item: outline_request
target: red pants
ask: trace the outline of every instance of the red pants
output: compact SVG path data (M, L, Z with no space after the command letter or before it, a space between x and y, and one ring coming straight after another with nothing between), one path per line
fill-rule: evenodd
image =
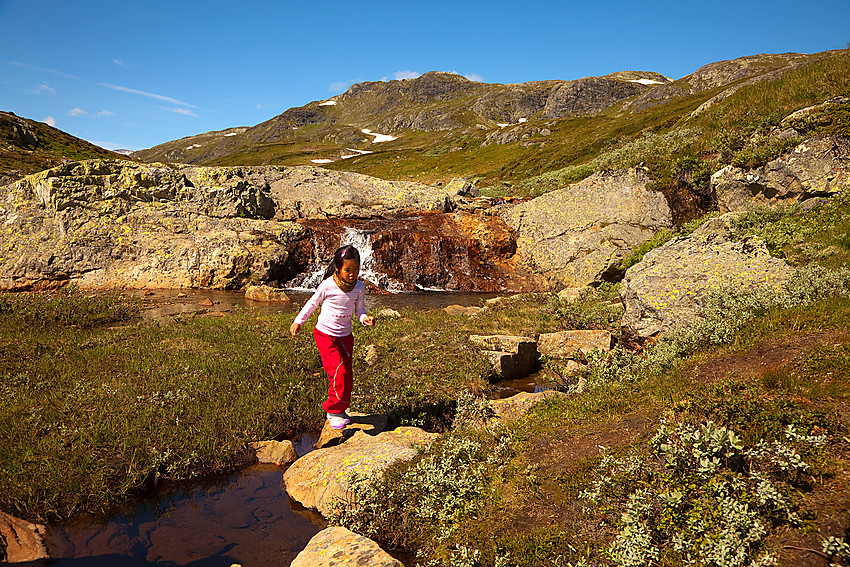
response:
M326 412L334 414L344 412L350 405L350 400L353 387L352 355L353 351L353 335L342 337L331 336L314 329L313 335L321 356L323 367L327 373L329 382L328 398L322 405Z

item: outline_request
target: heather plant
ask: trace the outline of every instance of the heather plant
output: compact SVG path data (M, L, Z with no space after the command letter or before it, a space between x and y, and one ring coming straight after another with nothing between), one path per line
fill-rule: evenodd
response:
M633 567L660 562L705 567L733 567L775 564L775 557L765 549L765 540L772 529L782 525L798 525L800 519L789 495L795 487L808 480L812 472L804 457L822 449L826 442L824 435L799 433L792 425L787 428L783 440L763 441L748 447L736 432L710 421L698 425L686 423L672 425L664 421L648 444L652 454L636 453L616 458L605 450L589 487L578 494L588 502L585 510L600 513L619 513L616 532L605 553L615 566Z

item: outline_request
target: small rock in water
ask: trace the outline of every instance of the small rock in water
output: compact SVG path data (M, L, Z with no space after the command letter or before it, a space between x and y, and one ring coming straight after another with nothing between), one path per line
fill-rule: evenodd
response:
M150 296L154 295L154 292L150 290L146 290L143 292L143 296Z
M259 286L249 286L245 291L245 299L261 302L289 303L291 300L285 292L284 290L270 287L265 285Z
M299 457L291 441L287 440L280 442L274 440L254 442L250 444L256 451L256 455L260 463L280 465L293 462Z
M205 307L212 307L214 304L211 299L208 298L198 304Z
M187 294L183 292L181 292L177 294L178 299L179 298L186 298L187 296Z

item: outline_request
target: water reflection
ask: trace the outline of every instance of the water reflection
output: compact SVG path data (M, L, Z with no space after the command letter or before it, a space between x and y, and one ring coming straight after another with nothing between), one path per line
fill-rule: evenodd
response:
M282 486L283 468L271 465L256 465L229 477L224 481L187 491L175 490L140 505L130 512L99 519L87 517L48 529L47 542L51 556L57 559L49 564L59 567L91 567L105 565L189 565L201 567L226 567L236 563L253 566L277 566L289 564L313 536L324 527L313 515L299 513L297 503L292 505ZM300 455L308 451L316 438L303 439L297 448Z

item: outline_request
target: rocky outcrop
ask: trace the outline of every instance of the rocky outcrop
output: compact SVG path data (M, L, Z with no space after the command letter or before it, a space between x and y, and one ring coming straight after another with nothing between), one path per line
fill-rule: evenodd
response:
M8 515L0 510L0 562L17 563L32 562L49 558L49 555L44 543L45 526L33 523Z
M373 541L341 527L329 527L319 533L311 539L306 547L291 563L289 567L404 567L402 563L394 558L384 551Z
M396 462L413 459L418 453L415 446L427 446L440 436L414 427L402 427L375 436L359 431L344 443L328 448L315 450L296 461L284 474L283 481L288 494L305 507L317 509L323 516L328 516L332 506L357 506L350 493L352 476L371 479Z
M305 267L290 252L308 237L304 227L288 220L314 216L380 216L451 207L447 190L410 183L387 182L361 175L330 172L313 168L258 167L254 168L145 165L119 160L94 160L68 164L35 174L0 190L0 225L4 242L0 243L0 290L50 289L72 281L85 288L168 288L195 287L225 289L241 288L249 282L288 281Z
M352 437L359 432L374 436L384 432L388 423L388 415L384 414L365 414L354 412L347 412L350 419L350 423L340 430L336 430L331 427L329 420L325 421L318 440L314 445L314 448L321 449L337 445Z
M646 254L642 261L628 269L621 285L620 294L625 306L622 324L625 333L639 339L652 337L689 325L698 314L709 294L728 288L739 289L765 288L779 289L793 270L782 260L770 256L763 242L756 237L748 237L738 241L733 240L731 224L733 212L709 221L688 237L676 238Z
M539 359L536 342L532 338L506 335L470 335L469 340L480 348L485 356L491 361L495 373L499 379L510 380L527 376L537 364Z
M522 270L515 259L516 243L513 232L500 217L458 211L450 214L425 214L408 218L380 220L317 220L301 221L308 231L310 245L295 251L304 275L287 285L304 286L307 278L324 270L324 263L341 243L355 244L363 255L362 275L378 288L396 291L409 291L420 289L495 291L526 291L537 287L537 277Z
M825 136L812 138L798 145L793 150L761 167L753 169L728 166L712 175L711 186L717 198L718 208L723 212L749 210L757 206L774 205L802 201L810 198L830 196L846 188L850 182L850 138ZM800 114L800 122L804 119Z
M536 405L547 399L556 398L566 396L562 393L554 390L548 390L534 393L523 392L507 398L494 400L490 400L490 406L495 414L497 419L504 422L517 420L524 416L528 411Z
M642 171L633 170L597 173L584 180L509 209L502 216L516 233L518 262L527 269L542 276L549 288L578 287L604 279L609 271L636 246L651 237L659 229L672 226L672 213L663 194L646 189L649 179Z
M594 349L606 351L610 350L612 342L612 336L609 331L597 330L570 330L551 333L544 333L539 336L537 348L541 355L558 358L573 358L579 350L586 354Z

